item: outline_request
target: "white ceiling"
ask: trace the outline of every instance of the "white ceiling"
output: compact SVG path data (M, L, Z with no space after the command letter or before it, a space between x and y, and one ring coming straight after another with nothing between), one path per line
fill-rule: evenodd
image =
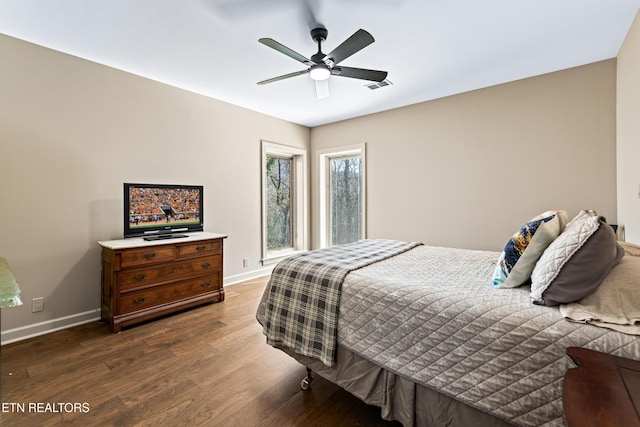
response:
M11 36L296 123L311 127L615 57L640 7L639 0L181 0L0 0L0 32ZM369 31L377 41L344 61L340 65L389 71L388 79L394 84L374 91L365 87L366 81L334 76L330 78L330 97L316 100L313 81L305 75L262 86L257 81L304 69L302 64L257 42L260 37L270 37L309 58L317 50L308 31L319 23L330 31L322 51L327 53L360 28Z

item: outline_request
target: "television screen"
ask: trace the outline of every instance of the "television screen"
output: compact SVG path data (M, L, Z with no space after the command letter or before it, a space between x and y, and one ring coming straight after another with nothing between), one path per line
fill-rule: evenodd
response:
M158 184L138 184L124 183L124 204L125 214L124 237L134 237L158 235L164 238L172 237L172 233L191 231L203 231L203 186Z

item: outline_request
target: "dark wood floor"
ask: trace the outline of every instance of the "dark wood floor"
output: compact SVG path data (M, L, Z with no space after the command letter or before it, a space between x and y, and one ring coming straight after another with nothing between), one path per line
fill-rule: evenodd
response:
M255 319L255 312L266 281L260 279L226 287L226 300L129 328L118 334L111 334L105 324L95 322L4 346L1 353L2 403L0 410L0 423L3 427L72 425L87 426L400 426L380 419L380 408L367 405L333 384L317 377L311 390L302 391L299 385L306 369L284 353L267 346L260 326Z

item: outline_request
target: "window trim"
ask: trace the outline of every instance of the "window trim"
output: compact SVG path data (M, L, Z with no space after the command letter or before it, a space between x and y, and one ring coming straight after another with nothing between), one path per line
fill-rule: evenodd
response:
M330 246L331 238L331 229L330 224L331 218L329 197L330 187L330 160L339 158L361 156L361 173L362 183L361 187L362 195L362 233L361 238L366 238L367 234L367 224L366 179L366 143L362 143L346 146L329 148L317 151L319 177L319 195L318 206L319 220L318 224L319 228L319 248L325 248Z
M308 203L307 150L299 148L262 140L261 161L261 225L262 265L274 264L285 258L294 254L303 252L308 250ZM267 250L266 191L266 162L267 156L292 158L292 196L293 201L292 218L292 235L293 247L274 250Z

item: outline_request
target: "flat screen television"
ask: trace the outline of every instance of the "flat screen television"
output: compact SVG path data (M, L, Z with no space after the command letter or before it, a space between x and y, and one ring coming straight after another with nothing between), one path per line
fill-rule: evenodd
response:
M124 183L124 238L142 237L146 240L166 239L180 237L185 237L184 232L203 231L203 186L193 185L147 184Z

